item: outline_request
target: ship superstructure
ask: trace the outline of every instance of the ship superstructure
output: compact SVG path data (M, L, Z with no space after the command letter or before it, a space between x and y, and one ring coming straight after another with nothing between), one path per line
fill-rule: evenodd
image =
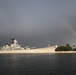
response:
M15 38L12 38L11 40L11 44L10 45L8 44L4 45L1 49L2 50L24 50L23 46L22 48L21 45L20 46Z

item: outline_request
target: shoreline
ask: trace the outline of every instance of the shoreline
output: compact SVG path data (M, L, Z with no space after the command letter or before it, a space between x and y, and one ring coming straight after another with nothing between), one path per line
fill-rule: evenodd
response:
M48 52L50 53L46 52L30 52L32 53L28 52L29 53L23 52L0 52L0 54L76 54L76 52Z
M44 47L46 48L41 48L33 49L21 50L14 50L8 51L10 50L5 51L7 50L0 51L0 54L8 54L6 53L10 54L14 53L18 53L31 54L38 54L36 53L41 54L50 54L54 53L52 54L63 53L76 53L76 51L55 51L55 48L53 47Z
M26 52L22 51L24 52L19 51L21 52L13 51L8 51L10 52L6 51L1 51L0 54L14 54L12 53L19 54L55 54L62 53L60 54L67 53L67 54L70 53L76 53L76 50L75 52L71 51L71 52L70 51L66 52L67 51L61 52Z

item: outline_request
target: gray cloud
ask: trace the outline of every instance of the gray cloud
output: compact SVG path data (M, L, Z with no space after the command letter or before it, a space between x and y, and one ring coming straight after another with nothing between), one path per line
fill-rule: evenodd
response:
M64 0L65 1L61 0L0 0L0 38L1 36L0 40L3 40L6 42L8 41L6 40L10 41L7 39L9 39L13 36L17 38L20 43L22 42L22 45L28 45L32 46L36 45L37 46L42 47L47 45L47 41L50 41L51 45L56 45L54 44L62 45L66 43L74 44L72 43L76 44L74 41L76 36L75 37L76 27L76 20L75 22L76 18L76 1L74 0L66 0L68 1ZM0 45L3 45L4 42L2 41L0 43Z

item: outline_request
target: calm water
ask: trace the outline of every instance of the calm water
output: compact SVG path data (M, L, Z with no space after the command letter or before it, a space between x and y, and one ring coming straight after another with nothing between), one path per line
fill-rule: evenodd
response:
M0 54L0 75L76 75L76 54Z

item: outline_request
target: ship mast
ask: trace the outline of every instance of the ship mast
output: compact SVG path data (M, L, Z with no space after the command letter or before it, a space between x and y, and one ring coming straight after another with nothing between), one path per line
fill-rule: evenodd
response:
M48 47L50 47L50 41L48 41Z

